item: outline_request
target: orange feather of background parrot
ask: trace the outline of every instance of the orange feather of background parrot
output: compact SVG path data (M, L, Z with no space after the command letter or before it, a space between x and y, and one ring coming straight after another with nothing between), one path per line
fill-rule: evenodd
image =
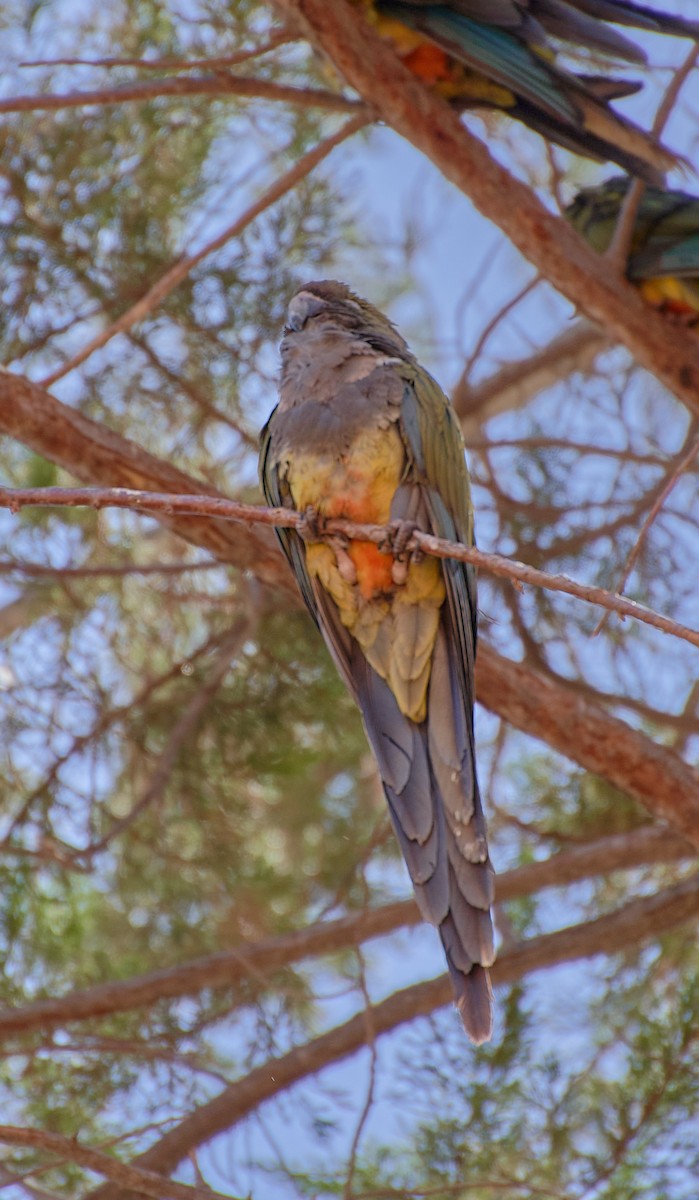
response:
M444 4L423 0L354 0L381 36L388 40L407 67L461 109L484 108L499 110L522 121L548 139L584 156L615 163L652 183L662 182L663 172L678 164L676 157L652 136L612 108L608 102L639 91L641 84L598 73L577 73L560 63L560 52L585 59L601 55L621 66L645 64L646 56L639 46L611 26L622 25L649 32L699 39L699 21L677 17L628 0L448 0Z
M634 224L625 273L649 304L694 326L699 325L699 198L678 190L664 190L646 187L641 198ZM629 177L613 177L599 186L583 189L566 209L565 214L572 225L598 253L604 253L611 243L630 182Z
M380 773L392 820L423 917L439 930L464 1027L474 1043L489 1039L492 1025L492 999L487 969L494 957L491 909L493 882L476 773L473 726L476 596L475 570L467 564L401 555L396 536L384 554L370 542L304 539L291 529L276 531L308 607L347 686L359 706ZM266 501L324 518L343 517L361 522L394 523L404 532L414 525L439 536L471 544L473 519L463 442L455 414L438 384L419 364L390 320L340 282L307 283L291 300L281 348L280 400L261 436L260 473Z

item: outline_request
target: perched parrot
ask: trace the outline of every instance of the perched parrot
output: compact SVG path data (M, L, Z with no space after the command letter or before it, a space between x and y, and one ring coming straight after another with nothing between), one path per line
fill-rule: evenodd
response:
M359 706L380 773L392 820L423 917L438 927L465 1030L476 1044L491 1035L492 1001L487 969L494 957L491 909L493 884L475 765L473 718L476 635L476 580L472 566L403 552L414 527L470 545L473 538L473 518L463 441L456 417L442 389L418 362L390 320L339 281L308 283L291 298L281 348L280 400L261 435L260 474L266 501L307 513L306 538L286 529L277 531L306 603L347 686ZM322 536L322 520L335 517L394 525L386 546Z
M643 193L635 221L625 274L651 305L681 318L689 325L699 325L699 198L681 191L667 191L647 186ZM599 186L581 190L566 210L565 216L598 253L604 253L610 245L630 182L629 178L616 176Z
M575 74L557 60L560 50L606 55L626 63L644 64L646 58L641 48L610 25L625 25L648 31L699 39L699 21L672 16L631 0L447 0L443 4L420 0L356 0L378 32L389 41L408 68L460 108L487 108L501 110L529 125L543 136L579 154L615 163L653 183L662 182L662 173L676 163L676 158L651 135L613 110L607 102L637 91L641 85L600 75Z

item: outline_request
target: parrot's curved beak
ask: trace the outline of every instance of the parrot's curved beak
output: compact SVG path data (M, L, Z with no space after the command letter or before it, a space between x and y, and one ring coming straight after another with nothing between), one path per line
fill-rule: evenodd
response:
M287 312L287 326L295 332L301 331L310 317L317 316L326 306L323 300L309 292L301 291L292 298L289 304Z

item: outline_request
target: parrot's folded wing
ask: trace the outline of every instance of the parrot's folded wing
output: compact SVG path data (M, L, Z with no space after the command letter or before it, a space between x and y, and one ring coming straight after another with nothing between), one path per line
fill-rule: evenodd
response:
M628 273L630 279L635 280L651 279L660 276L669 276L682 279L695 278L699 277L699 230L691 237L685 237L678 240L660 240L656 244L652 242L632 254L629 260Z
M287 529L277 526L275 532L284 553L294 573L305 603L316 624L319 624L313 587L306 565L305 547L301 538L293 529ZM271 424L277 410L275 407L260 435L260 450L259 467L260 481L265 498L271 507L284 507L290 505L290 496L281 492L278 468L270 461L271 436L270 432Z

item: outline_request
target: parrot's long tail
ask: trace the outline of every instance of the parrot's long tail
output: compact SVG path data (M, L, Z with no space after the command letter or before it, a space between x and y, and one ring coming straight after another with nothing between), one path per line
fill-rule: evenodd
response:
M492 1031L492 995L487 968L494 960L493 933L490 909L493 899L493 875L488 856L485 827L475 770L472 723L454 662L449 653L445 629L440 628L434 652L425 721L417 724L401 713L391 689L359 653L353 673L370 742L375 753L395 829L423 917L439 929L463 1025L474 1044L488 1040Z
M575 7L597 19L612 21L620 25L646 29L653 32L699 39L699 21L661 12L653 5L649 6L629 0L582 0L575 0Z

